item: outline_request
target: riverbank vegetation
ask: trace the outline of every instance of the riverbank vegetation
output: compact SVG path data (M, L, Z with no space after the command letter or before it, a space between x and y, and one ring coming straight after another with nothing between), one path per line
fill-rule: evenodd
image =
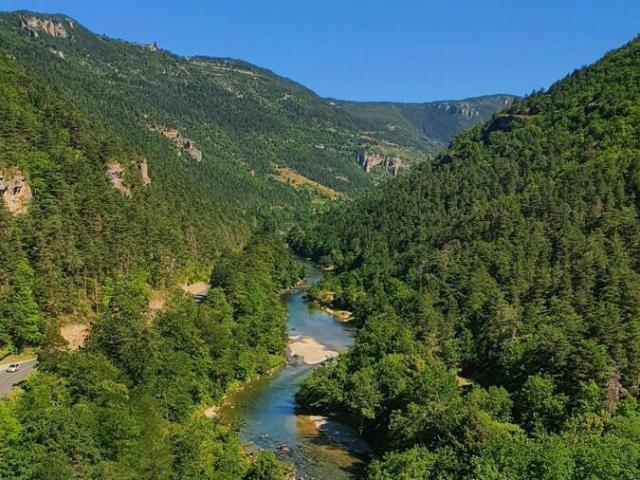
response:
M297 399L306 409L345 414L368 437L377 440L381 455L369 467L370 480L405 479L631 479L640 477L640 286L640 155L640 40L635 40L592 66L577 71L544 92L535 92L485 125L459 135L440 158L352 203L331 210L313 224L290 235L299 252L336 268L315 295L331 294L334 305L352 311L359 330L353 351L315 372L302 386Z
M283 362L286 314L279 298L281 289L291 286L299 277L302 269L279 239L261 236L240 252L225 253L214 267L209 296L201 305L177 290L165 309L151 321L146 313L148 294L144 275L125 275L114 278L100 303L100 311L84 349L71 353L64 351L55 331L44 336L39 368L22 387L21 393L0 403L0 479L149 479L164 478L187 479L283 479L287 470L266 452L250 460L243 451L236 432L198 414L200 406L220 399L230 384L246 380Z

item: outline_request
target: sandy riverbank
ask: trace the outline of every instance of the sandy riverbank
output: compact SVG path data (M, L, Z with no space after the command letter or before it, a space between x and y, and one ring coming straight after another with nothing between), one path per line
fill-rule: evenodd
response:
M333 317L338 321L345 323L349 322L352 318L352 312L345 310L335 310L329 307L320 304L319 308L329 315Z
M333 358L338 356L340 352L331 349L321 344L311 337L299 335L289 337L289 342L287 348L287 357L290 359L297 358L309 365L313 365L321 363L329 358Z

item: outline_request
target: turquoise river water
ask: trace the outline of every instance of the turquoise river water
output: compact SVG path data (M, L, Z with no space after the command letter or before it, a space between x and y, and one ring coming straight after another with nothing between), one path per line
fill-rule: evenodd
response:
M281 459L295 465L297 478L324 480L339 480L356 478L361 466L362 454L367 452L367 446L350 428L332 421L296 414L294 396L300 381L310 374L314 366L294 363L288 365L274 374L255 381L228 397L219 413L223 421L239 422L241 439L249 449L267 449L275 451ZM323 274L311 264L307 264L304 286L284 295L288 316L288 331L290 336L301 335L312 337L319 343L338 351L347 349L353 344L353 332L348 326L319 309L311 307L303 298L307 286L319 280Z

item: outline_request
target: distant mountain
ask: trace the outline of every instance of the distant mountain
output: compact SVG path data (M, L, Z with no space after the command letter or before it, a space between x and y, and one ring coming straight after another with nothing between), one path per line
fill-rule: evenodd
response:
M416 145L435 154L443 148L461 131L486 121L496 112L509 106L516 97L511 95L497 94L458 100L440 101L421 103L367 102L335 101L343 109L366 122L372 130L371 135L389 138L398 143Z

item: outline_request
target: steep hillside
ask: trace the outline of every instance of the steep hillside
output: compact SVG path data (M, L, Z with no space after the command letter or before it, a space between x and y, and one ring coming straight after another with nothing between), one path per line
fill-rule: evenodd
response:
M488 95L461 100L441 101L422 103L364 102L337 101L343 109L366 122L371 129L370 135L391 139L401 144L414 145L437 155L459 132L486 121L495 113L509 106L516 97L509 95Z
M188 160L202 161L201 170L210 169L206 176L227 177L227 183L256 184L269 180L276 167L288 167L303 176L340 192L351 193L366 190L373 182L355 162L357 153L381 144L413 163L428 157L425 152L411 146L389 145L385 136L374 139L367 136L360 120L319 97L304 87L265 70L240 61L201 57L179 57L154 45L139 45L95 35L73 20L63 16L44 16L26 12L0 15L0 41L4 49L15 54L19 62L58 90L90 115L107 121L132 143L166 157L165 150L172 145ZM161 160L150 159L151 169Z
M640 39L636 39L592 66L578 70L549 89L518 101L484 125L459 135L443 155L357 201L329 211L315 226L294 234L300 251L335 267L336 274L314 293L320 299L331 299L340 308L353 309L360 329L354 350L334 365L318 371L303 387L298 398L306 408L345 413L389 453L370 466L370 479L530 479L628 479L640 477L640 410L638 399L640 384Z
M83 318L96 308L104 282L118 273L146 272L150 286L159 289L208 276L213 260L227 247L237 249L265 223L281 228L331 199L366 191L374 183L357 162L357 154L378 146L416 161L427 158L423 151L368 138L361 131L359 120L316 96L305 88L265 70L235 60L178 57L153 45L137 45L96 35L66 16L20 12L0 15L0 58L3 76L2 154L0 158L0 193L8 228L1 233L9 239L9 231L16 231L5 249L24 254L35 272L37 299L41 310L50 318Z
M31 346L39 349L39 368L9 397L0 400L0 479L50 479L256 478L255 470L276 472L272 478L283 478L286 469L267 453L248 459L234 431L202 417L204 407L219 402L229 387L283 364L286 316L279 293L297 280L301 271L274 228L274 221L264 221L258 230L237 206L258 203L256 198L228 199L219 205L206 195L207 178L199 180L201 187L189 190L184 182L162 190L159 170L148 169L147 160L110 127L91 119L28 73L4 52L0 58L0 357ZM215 259L215 272L208 297L201 306L173 286L190 271L208 276ZM89 335L70 347L58 333L60 324L72 321ZM296 199L282 185L261 202ZM151 309L151 287L164 294L164 307ZM193 192L204 197L199 203Z

